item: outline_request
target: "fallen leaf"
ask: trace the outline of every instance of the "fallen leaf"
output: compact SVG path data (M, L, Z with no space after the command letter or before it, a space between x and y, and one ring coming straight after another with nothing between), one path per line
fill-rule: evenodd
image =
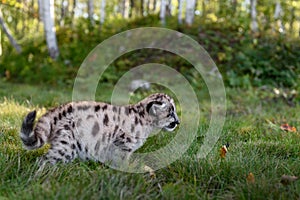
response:
M283 175L282 174L281 181L280 182L284 185L288 185L294 182L299 179L299 178L295 176Z
M290 132L296 132L297 131L295 127L291 126L290 125L286 123L287 124L283 124L280 126L281 130L287 131Z
M228 152L227 146L225 145L223 145L220 149L220 156L223 160L226 156L227 151Z
M255 182L255 178L253 174L253 173L250 172L247 176L246 179L248 183L252 183L251 184Z

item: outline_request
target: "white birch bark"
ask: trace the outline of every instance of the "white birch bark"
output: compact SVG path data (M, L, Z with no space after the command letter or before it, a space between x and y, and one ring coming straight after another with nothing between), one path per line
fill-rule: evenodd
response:
M160 14L160 18L162 25L165 25L166 21L165 20L166 16L166 12L167 0L161 0L161 5Z
M187 0L186 5L186 12L185 21L187 24L187 25L191 26L193 23L194 18L195 6L195 0Z
M184 0L178 0L178 23L181 24L182 24L182 13Z
M13 37L9 29L6 25L3 18L2 12L0 9L0 26L1 26L4 33L8 38L13 47L15 48L18 53L21 53L22 50L20 46Z
M54 59L56 59L59 55L59 51L57 43L55 27L54 22L54 0L43 0L41 1L43 14L42 16L44 24L44 29L47 45L50 57Z
M94 25L94 16L93 18L94 12L94 1L92 0L88 0L88 17L90 21L90 23L93 27Z
M100 23L103 24L105 20L106 14L105 10L106 4L106 0L101 0L100 13ZM124 9L123 7L122 9Z
M255 33L258 32L258 27L257 16L257 12L256 8L257 4L257 0L251 0L250 7L251 5L250 9L251 15L251 31Z
M121 3L121 14L124 19L125 17L126 3L126 0L122 0Z
M0 57L2 54L2 39L1 41L2 37L2 32L0 28Z
M285 31L284 26L282 22L282 15L283 13L280 1L278 0L277 0L274 14L274 19L277 20L278 20L279 30L280 33L284 33Z
M43 22L43 5L42 7L43 0L38 0L38 4L39 18L40 21Z
M167 10L166 14L167 16L171 16L173 11L172 1L170 0L167 1L166 12Z

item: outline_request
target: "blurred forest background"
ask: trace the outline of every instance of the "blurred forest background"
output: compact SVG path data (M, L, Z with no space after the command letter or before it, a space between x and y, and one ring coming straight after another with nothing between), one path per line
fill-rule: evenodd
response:
M300 94L300 0L294 0L45 0L0 0L0 199L208 199L300 199ZM111 102L113 88L123 74L134 67L148 63L158 63L173 67L188 80L198 97L200 118L197 133L187 151L176 161L165 168L155 171L154 175L127 173L111 169L96 162L76 162L47 169L40 173L36 160L43 155L49 146L35 151L27 151L23 149L19 135L19 131L23 118L29 111L37 110L39 117L49 108L72 100L72 88L78 69L88 55L98 44L117 33L139 27L163 27L178 31L188 35L204 47L222 73L226 92L226 120L217 144L205 143L206 138L216 138L216 134L207 137L212 123L212 110L220 110L219 106L213 107L208 89L198 71L184 59L172 53L156 49L144 49L124 54L114 61L101 76L95 96L95 100ZM172 139L178 136L172 133L153 134L138 152L153 152L159 148L175 144ZM158 84L152 84L148 91L138 90L130 93L131 99L136 102L152 92L173 92ZM204 159L196 156L207 144L214 147ZM192 121L197 118L181 109L177 109L179 116L185 116ZM183 128L184 133L190 137L191 133Z
M148 26L164 27L183 32L199 42L208 52L216 63L222 73L227 86L244 88L269 86L299 89L300 69L300 1L296 0L157 0L44 0L1 0L0 11L0 69L1 79L6 81L38 84L42 83L55 86L72 85L77 71L84 59L95 46L105 39L119 32L133 28ZM156 50L143 50L130 54L126 54L113 63L103 81L116 82L120 74L133 67L150 61L167 64L175 67L179 71L191 77L195 76L189 63L175 55Z

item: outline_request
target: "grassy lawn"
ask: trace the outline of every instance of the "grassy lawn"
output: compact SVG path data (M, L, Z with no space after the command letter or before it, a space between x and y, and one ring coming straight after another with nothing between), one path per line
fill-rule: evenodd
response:
M300 132L285 132L280 129L281 124L288 123L300 130L300 106L291 107L283 100L272 95L272 90L268 91L257 89L244 90L240 89L227 89L227 119L221 137L208 156L204 159L197 159L195 155L201 145L203 134L208 127L209 117L209 98L202 99L200 106L203 113L197 137L188 150L180 159L167 167L155 172L155 177L151 177L148 173L142 174L130 174L114 170L96 162L82 162L76 161L70 164L46 168L42 173L37 174L36 158L44 153L45 148L35 151L27 151L23 149L18 135L22 119L26 113L37 108L39 116L49 107L71 100L71 88L50 88L42 86L20 85L0 82L0 199L162 199L285 199L300 199L300 180L287 185L280 184L282 174L300 176ZM142 150L153 149L161 142L166 141L172 137L171 133L164 133L150 138ZM225 159L220 158L220 149L226 143L230 144ZM109 92L100 93L96 98L107 101ZM254 180L247 182L247 176L251 172L254 176Z

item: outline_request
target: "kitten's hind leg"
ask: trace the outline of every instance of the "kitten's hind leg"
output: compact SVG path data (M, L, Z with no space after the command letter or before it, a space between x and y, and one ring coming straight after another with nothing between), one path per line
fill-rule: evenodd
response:
M78 156L75 143L74 135L70 129L66 130L66 129L56 131L54 136L50 142L51 146L46 155L44 155L40 161L40 166L44 165L48 163L54 165L59 162L66 163L72 162L75 158L79 157Z

